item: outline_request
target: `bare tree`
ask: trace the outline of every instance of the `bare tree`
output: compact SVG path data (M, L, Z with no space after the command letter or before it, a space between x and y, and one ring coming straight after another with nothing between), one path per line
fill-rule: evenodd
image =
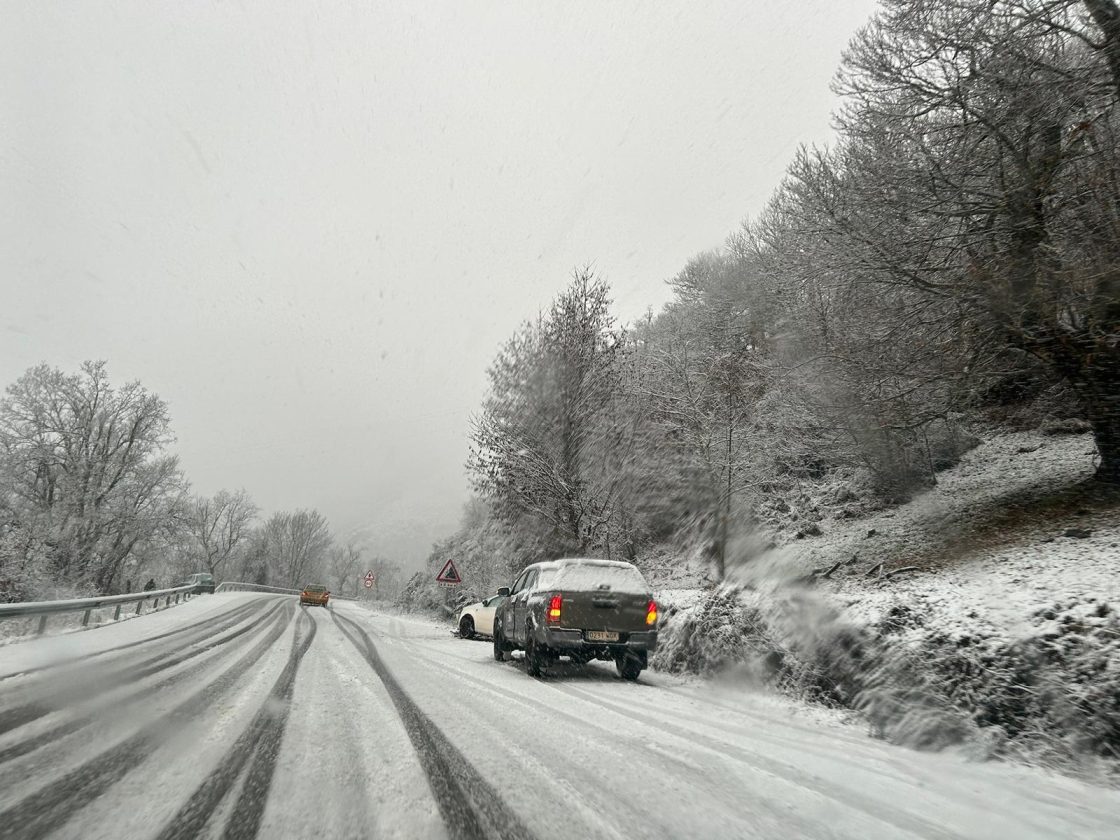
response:
M256 507L244 490L233 492L221 490L213 498L197 497L188 505L186 527L193 543L194 552L211 574L217 576L222 574L232 556L245 542L258 511Z
M317 510L299 510L295 512L279 512L270 517L263 525L264 542L266 551L265 562L274 572L273 580L281 581L284 586L300 587L309 582L305 579L310 575L323 576L327 573L326 556L333 541L327 521Z
M819 159L818 177L799 180L828 222L824 227L861 263L852 278L905 296L915 308L944 316L930 321L931 329L980 354L992 349L1029 354L1079 395L1097 440L1099 478L1120 482L1120 277L1120 209L1116 200L1118 179L1116 89L1106 56L1110 35L1092 31L1084 17L1055 17L1067 5L1002 1L982 4L951 0L892 0L849 49L840 82L849 104L840 122L847 142L837 156Z
M342 545L334 545L330 551L328 564L331 578L334 583L334 591L341 593L356 593L359 586L358 582L363 556L363 549L352 542Z
M0 467L9 504L26 525L50 545L54 572L64 579L91 584L105 592L116 586L122 564L139 544L176 524L184 496L184 485L176 458L162 453L172 439L166 403L134 381L113 389L103 362L86 362L76 376L42 365L31 369L9 388L0 404Z

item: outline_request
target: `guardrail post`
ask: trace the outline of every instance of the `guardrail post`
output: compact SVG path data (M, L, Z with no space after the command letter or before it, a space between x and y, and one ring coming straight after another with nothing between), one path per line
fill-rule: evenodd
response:
M43 614L40 618L38 625L37 634L41 634L44 632L47 621L47 614Z
M116 607L114 615L114 622L120 619L121 610L121 606L119 603Z
M139 615L141 612L143 602L143 598L137 601L135 615Z
M84 613L82 623L83 628L87 626L89 621L91 613L91 609L87 609Z
M178 604L180 600L180 594L178 593L176 593L175 598L175 603Z

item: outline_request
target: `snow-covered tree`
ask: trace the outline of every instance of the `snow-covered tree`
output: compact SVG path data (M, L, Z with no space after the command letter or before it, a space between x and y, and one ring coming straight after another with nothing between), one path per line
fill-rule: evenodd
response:
M31 369L9 387L0 403L0 467L6 504L26 531L48 547L52 574L75 585L86 584L106 592L119 585L123 562L142 544L176 525L184 498L184 483L176 457L164 453L172 438L166 403L134 381L118 388L111 387L104 362L86 362L77 374L68 374L44 364Z
M185 527L190 539L192 555L200 559L203 566L215 577L223 574L231 558L245 543L258 510L244 490L233 492L221 490L212 498L196 497L186 506Z
M496 514L509 522L528 516L547 530L555 552L582 552L601 543L614 511L613 477L603 475L593 447L603 434L604 409L617 387L618 364L625 344L610 314L609 288L587 271L579 271L568 289L557 298L546 317L524 326L501 350L489 372L490 390L479 416L473 422L470 466L476 491L494 503Z

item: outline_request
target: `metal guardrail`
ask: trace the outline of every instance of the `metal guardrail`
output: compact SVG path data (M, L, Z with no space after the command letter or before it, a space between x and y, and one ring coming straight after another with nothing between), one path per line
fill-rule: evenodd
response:
M217 586L215 591L220 592L238 591L265 592L279 594L300 594L300 590L296 589L284 588L234 581L224 581Z
M39 616L39 621L36 633L43 634L49 616L62 613L83 612L82 627L88 626L92 610L116 605L113 620L120 620L122 608L135 603L135 615L140 615L145 601L153 601L154 608L158 609L160 599L166 599L166 606L185 600L199 591L198 585L193 585L119 595L49 601L0 604L0 619ZM232 592L241 591L299 595L301 590L234 581L224 581L215 588L215 592Z
M166 605L170 606L173 598L176 604L182 599L188 598L197 591L197 586L191 585L159 590L124 594L120 595L38 602L27 602L0 604L0 619L20 617L39 616L40 620L36 632L40 634L45 630L47 619L50 615L73 612L84 612L82 627L88 626L91 610L116 605L114 620L119 620L123 606L136 604L135 614L140 614L145 601L153 601L156 609L160 600L166 598Z
M299 595L302 590L231 581L224 581L215 590L220 592L231 591L254 591L281 594L292 594ZM358 599L350 596L330 592L330 600L348 600L353 601Z

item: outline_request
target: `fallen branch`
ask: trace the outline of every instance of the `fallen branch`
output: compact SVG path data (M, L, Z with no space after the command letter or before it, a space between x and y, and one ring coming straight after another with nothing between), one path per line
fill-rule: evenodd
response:
M879 562L874 566L869 569L865 572L864 577L870 577L877 574L881 575L883 567L883 562Z
M911 566L895 569L885 574L885 577L889 578L904 573L909 572L922 571L921 567Z
M833 566L823 573L823 578L828 579L842 566L842 561L837 561Z

